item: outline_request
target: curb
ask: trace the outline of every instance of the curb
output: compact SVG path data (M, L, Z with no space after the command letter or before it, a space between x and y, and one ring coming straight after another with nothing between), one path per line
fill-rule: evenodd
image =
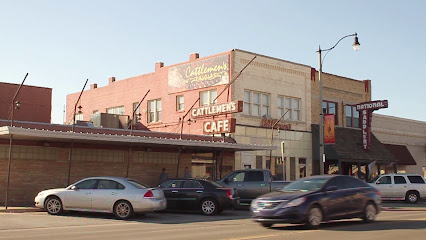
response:
M388 207L382 207L382 211L426 211L426 208L411 208L413 209L408 208L404 208Z
M44 210L42 209L41 209L33 207L12 207L7 209L3 208L0 209L0 213L17 213L34 212L41 212Z

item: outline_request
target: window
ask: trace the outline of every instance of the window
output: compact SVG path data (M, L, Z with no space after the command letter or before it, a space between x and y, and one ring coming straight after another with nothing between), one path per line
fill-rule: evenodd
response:
M285 120L289 120L300 121L301 119L301 113L300 115L301 107L301 99L297 98L278 96L278 118L280 117L288 110L284 117Z
M266 116L270 115L270 94L256 92L248 90L245 90L244 93L244 110L243 110L245 114L255 116Z
M184 181L183 184L182 188L198 189L203 188L199 182L191 180L192 181Z
M359 112L356 110L356 106L347 105L345 106L346 122L346 126L348 127L352 127L359 128L360 126L359 116Z
M94 189L95 187L96 181L98 180L94 179L89 179L91 180L86 180L79 183L75 185L77 189Z
M228 180L231 182L242 182L244 181L245 173L246 172L239 172L237 173L236 173L229 177Z
M337 189L344 189L349 188L349 187L347 183L343 177L336 177L332 178L327 184L327 187L337 187Z
M385 177L381 177L377 182L377 183L384 184L391 184L391 177L389 176L383 176Z
M83 121L83 113L79 113L75 114L75 120L78 121Z
M200 92L200 106L208 105L213 104L214 104L218 101L217 100L213 102L213 101L217 96L217 90L215 89L213 90L204 91Z
M183 181L169 180L165 182L160 185L161 188L166 188L164 189L171 188L181 188L182 184Z
M120 115L124 115L124 106L116 106L118 107L107 108L106 111L107 113L112 114Z
M134 114L132 120L133 124L137 124L135 123L139 122L140 118L140 105L138 108L139 102L135 102L134 104L133 102L133 110Z
M247 171L246 181L249 182L260 181L264 181L264 176L263 172L259 171L249 171L248 173Z
M395 184L406 184L406 181L404 177L402 176L394 176L394 180Z
M324 100L322 105L323 107L323 113L326 114L334 114L335 118L335 125L338 125L337 103L333 102L325 101Z
M176 111L183 111L184 109L184 96L182 95L180 95L176 97Z
M161 122L161 112L162 108L161 103L161 99L157 99L149 101L148 102L148 123Z
M125 187L121 184L115 181L103 179L100 179L98 183L97 189L124 189Z
M425 183L422 177L420 176L407 176L410 182L413 183L425 184Z

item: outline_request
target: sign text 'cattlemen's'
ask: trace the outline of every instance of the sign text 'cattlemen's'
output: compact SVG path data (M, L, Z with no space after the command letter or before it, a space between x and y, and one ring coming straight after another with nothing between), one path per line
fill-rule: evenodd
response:
M203 124L203 133L206 134L210 134L227 133L231 133L235 132L236 120L237 119L232 118L229 118L225 119L221 119L217 120L205 121Z
M262 128L263 127L267 127L270 128L276 123L277 119L270 119L264 118L261 123ZM278 122L274 127L274 128L279 129L286 130L290 130L291 128L291 124L289 124Z
M243 102L241 101L233 101L233 102L211 105L192 109L191 114L193 119L194 118L198 118L210 116L215 116L227 114L232 113L242 112L243 110Z

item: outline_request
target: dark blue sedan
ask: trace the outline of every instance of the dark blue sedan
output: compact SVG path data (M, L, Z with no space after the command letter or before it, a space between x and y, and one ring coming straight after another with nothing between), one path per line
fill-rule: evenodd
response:
M325 175L323 176L314 176L301 179L290 184L279 191L263 195L251 202L251 209L252 217L264 227L270 227L276 223L293 223L297 224L304 223L310 228L318 228L323 221L353 218L361 218L366 222L370 222L374 221L381 208L381 196L378 190L359 179L350 176L334 175Z

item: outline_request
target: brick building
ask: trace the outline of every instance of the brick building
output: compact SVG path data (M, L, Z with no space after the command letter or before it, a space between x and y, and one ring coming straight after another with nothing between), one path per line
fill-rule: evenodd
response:
M14 120L23 121L50 123L51 119L51 109L52 89L50 88L23 85L18 96L16 100L20 102L20 109L14 112ZM11 102L14 96L20 85L19 84L1 83L0 81L0 119L10 119L11 107L12 103Z
M189 61L167 66L160 62L155 64L155 72L117 81L114 76L110 78L108 86L100 87L96 84L91 84L90 90L84 91L80 103L82 113L76 114L76 119L90 121L92 113L111 113L130 116L145 92L150 91L137 113L141 115L135 126L137 128L165 132L180 133L182 126L182 118L195 102L195 108L212 104L217 95L217 104L233 101L244 101L244 109L242 113L226 114L236 120L235 133L227 134L239 143L246 144L272 144L279 147L283 140L288 141L284 157L287 161L288 178L294 179L311 174L311 135L310 131L311 119L311 93L310 88L311 68L308 66L236 49L222 53L202 58L196 53L190 55ZM235 155L235 168L270 168L274 174L283 176L283 164L281 150L274 151L242 152ZM203 122L207 119L194 119L189 115L183 122L183 134L203 134ZM67 95L67 122L72 121L74 106L80 93ZM199 158L193 157L193 172L197 172L205 164L209 164L211 156ZM226 86L256 55L256 58L242 73L227 90ZM273 132L271 126L289 109L283 122L275 126ZM220 116L214 119L224 118ZM225 93L219 94L226 89Z

